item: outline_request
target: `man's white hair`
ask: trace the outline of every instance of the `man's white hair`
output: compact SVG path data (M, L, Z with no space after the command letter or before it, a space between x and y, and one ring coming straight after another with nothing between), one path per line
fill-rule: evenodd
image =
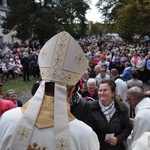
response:
M87 86L91 85L89 84L94 84L96 87L96 82L95 78L89 78L87 82Z

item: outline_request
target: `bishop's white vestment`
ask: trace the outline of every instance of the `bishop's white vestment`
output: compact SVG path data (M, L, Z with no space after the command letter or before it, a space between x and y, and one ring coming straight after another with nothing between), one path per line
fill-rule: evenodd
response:
M71 150L99 150L99 143L97 137L97 136L93 130L83 122L76 119L72 120L74 121L69 122L69 126L71 135ZM13 136L14 136L15 130L20 119L22 115L22 113L21 108L16 108L14 109L9 111L4 114L1 119L0 124L0 150L16 150L11 148ZM53 131L54 127L52 127L41 129L35 126L34 130L29 147L28 146L27 150L53 150ZM26 137L28 133L28 130L27 132L25 128L23 131L18 132L19 137L22 139ZM65 150L65 146L66 146L63 140L58 144L58 147L60 147L60 150ZM21 146L20 149L21 150Z
M132 150L132 144L136 141L142 136L144 132L148 132L150 129L150 118L149 120L150 116L150 98L146 97L148 98L145 98L141 101L139 102L135 108L135 113L136 115L134 119L133 126L133 131L131 135L130 137L129 135L128 141L128 145L130 150Z
M49 40L48 40L40 51L38 59L40 71L40 73L42 80L40 83L39 87L34 95L31 100L26 103L22 108L17 108L7 112L2 116L0 123L0 150L99 150L99 144L97 136L95 132L88 126L82 122L74 118L74 117L70 112L67 106L70 106L67 101L70 99L73 88L67 91L67 87L71 87L76 85L76 84L83 75L88 67L87 60L83 51L80 46L70 34L64 31L54 36ZM45 89L48 90L46 87L46 81L50 84L54 83L54 89L49 90L49 96L45 95Z

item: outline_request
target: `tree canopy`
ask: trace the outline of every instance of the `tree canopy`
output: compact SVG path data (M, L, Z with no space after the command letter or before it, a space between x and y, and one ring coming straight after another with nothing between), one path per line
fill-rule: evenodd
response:
M77 33L78 34L76 29L75 31L76 20L78 20L78 24L80 24L80 28L77 31L84 35L86 31L85 28L85 24L86 20L85 15L87 9L89 9L88 1L80 0L38 0L40 1L34 0L8 0L9 7L9 11L6 15L6 16L2 25L4 35L10 32L11 31L16 31L16 37L22 40L22 41L29 40L33 41L34 40L39 40L41 44L42 43L43 43L55 34L60 31L65 30L72 34L74 37Z
M109 28L111 31L119 33L123 38L130 39L134 34L149 35L150 33L150 10L150 1L148 0L99 0L97 4L97 6L102 13L104 17L106 25L107 24L109 24Z

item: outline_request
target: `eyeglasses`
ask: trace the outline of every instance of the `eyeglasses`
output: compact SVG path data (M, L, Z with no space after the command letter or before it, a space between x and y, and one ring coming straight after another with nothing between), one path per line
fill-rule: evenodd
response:
M94 84L90 84L92 85L88 85L88 87L96 87L96 85Z
M102 89L104 90L100 89L99 90L98 92L102 92L105 93L111 90L107 89Z

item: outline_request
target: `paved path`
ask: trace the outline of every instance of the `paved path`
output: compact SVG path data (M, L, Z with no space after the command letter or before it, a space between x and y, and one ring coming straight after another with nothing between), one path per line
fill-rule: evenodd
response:
M31 89L29 89L27 90L19 96L18 95L18 99L22 101L24 103L29 100L32 96L31 93Z
M19 99L24 103L29 100L32 96L31 93L31 89L29 89L27 90L19 96L18 95L18 99ZM146 91L150 89L150 86L145 84L144 85L144 90Z

